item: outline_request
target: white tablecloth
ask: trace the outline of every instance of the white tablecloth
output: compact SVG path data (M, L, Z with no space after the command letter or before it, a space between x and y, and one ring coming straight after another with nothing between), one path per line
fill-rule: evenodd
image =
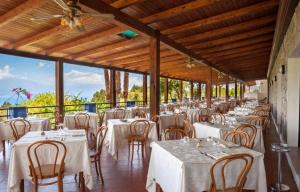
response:
M105 144L108 148L108 152L115 158L117 158L117 152L120 147L128 144L128 136L130 132L129 127L130 127L130 123L137 119L127 119L127 122L124 122L119 119L109 119L107 125L108 129L107 134L105 140ZM154 122L150 121L150 128L148 138L149 138L148 142L156 141L157 139L157 134L156 125Z
M67 114L66 116L65 114L64 121L64 126L70 129L74 129L75 127L75 118L74 120L75 114ZM90 115L89 125L93 132L96 133L97 131L97 113L88 113L89 117ZM83 118L81 118L80 121L82 120L83 122Z
M28 120L30 122L31 126L31 131L36 131L49 130L50 128L50 120L47 118L29 118L25 119ZM10 125L10 120L6 120L8 121L0 122L0 141L5 140L13 140L13 134Z
M29 163L27 153L27 149L29 145L36 141L41 140L45 140L46 136L49 139L60 140L58 133L58 131L49 131L51 132L46 132L45 136L41 136L41 132L29 132L14 144L12 148L9 166L8 183L8 191L13 192L18 192L20 188L20 183L22 179L30 180ZM66 146L67 150L65 161L65 170L64 175L74 175L80 172L84 172L85 183L88 188L91 189L93 188L93 183L89 152L86 136L84 130L73 130L67 132L68 136L66 135L63 142ZM47 161L49 153L48 151L45 151L44 158ZM77 135L79 134L83 136L71 136L76 134Z
M210 175L209 170L214 161L215 160L200 153L200 151L211 152L218 150L222 150L229 154L247 153L254 156L254 161L251 169L247 177L247 180L244 188L250 190L255 190L258 192L267 192L267 188L265 170L263 158L264 158L263 154L242 147L238 148L225 149L218 146L196 147L197 143L193 142L185 143L181 140L175 140L171 141L152 142L152 151L149 166L146 188L149 192L155 192L156 183L159 184L164 192L193 192L208 191L210 186ZM234 177L237 172L241 168L239 163L236 162L231 165L230 169L232 171L226 171L226 183L229 187L234 185L235 183ZM218 187L221 183L220 179L216 179Z
M108 121L110 119L114 119L114 113L115 109L112 109L108 110L104 113L106 113L106 121ZM125 109L125 116L126 120L128 118L132 118L132 114L131 110L127 109ZM122 114L124 112L122 111L118 111L117 114L118 116Z
M195 123L193 124L195 129L196 138L204 138L208 137L223 138L223 137L227 132L232 130L233 128L234 127L230 128L229 126L225 125L214 124L208 123ZM253 149L256 151L263 153L265 152L262 129L261 128L257 128L257 132L255 140Z

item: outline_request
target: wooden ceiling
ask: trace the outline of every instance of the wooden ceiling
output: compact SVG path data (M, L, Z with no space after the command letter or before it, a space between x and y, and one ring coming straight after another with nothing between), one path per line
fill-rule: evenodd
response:
M175 49L170 48L170 44L161 43L161 75L174 78L198 81L206 81L212 72L214 81L222 81L220 74L206 65L197 62L195 67L188 69L186 65L190 56L201 58L202 62L240 79L245 81L266 78L275 25L278 6L278 0L113 0L103 0L107 4L147 27L160 31L164 39L173 45L177 45L185 50L184 54ZM104 20L99 17L84 17L82 21L87 29L83 32L74 31L65 26L60 25L60 19L52 19L48 21L31 21L29 18L63 13L61 8L51 0L2 0L0 4L0 49L5 50L18 51L63 58L70 60L104 66L126 69L144 73L150 71L149 58L149 36L143 33L132 39L124 39L117 34L128 29L135 30L123 24L117 20ZM89 5L96 4L101 0L80 0L84 12L95 13L99 10Z

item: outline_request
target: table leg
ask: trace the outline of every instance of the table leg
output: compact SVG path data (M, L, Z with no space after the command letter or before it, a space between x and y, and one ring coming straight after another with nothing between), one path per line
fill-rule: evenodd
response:
M3 155L4 157L6 152L5 149L5 140L2 141L3 149Z
M20 192L24 192L25 191L24 188L24 179L22 179L20 183Z
M79 186L80 190L79 188L80 192L84 192L85 190L85 184L83 172L80 172L79 175Z

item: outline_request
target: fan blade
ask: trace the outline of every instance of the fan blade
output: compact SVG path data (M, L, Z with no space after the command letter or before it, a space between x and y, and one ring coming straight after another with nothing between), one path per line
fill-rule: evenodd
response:
M64 16L65 15L52 15L50 16L40 17L36 17L30 18L31 21L42 20L47 20L51 19L60 18Z
M82 25L78 26L75 27L78 32L85 32L86 30L84 26Z
M62 0L52 0L64 10L68 12L71 12L71 10L67 4Z
M84 16L99 17L101 17L105 19L113 19L116 17L112 14L103 14L99 13L99 14L86 13L82 13L79 15Z

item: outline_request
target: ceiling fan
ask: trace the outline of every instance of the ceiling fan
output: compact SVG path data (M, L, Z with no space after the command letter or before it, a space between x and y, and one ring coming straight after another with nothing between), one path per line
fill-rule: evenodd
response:
M189 70L190 69L196 66L196 65L203 64L202 62L194 59L190 57L189 57L187 61L186 62L186 66Z
M46 20L61 18L61 25L66 26L67 26L71 29L74 29L78 31L85 31L85 28L81 20L83 16L93 16L100 17L104 19L112 19L115 17L111 14L100 14L102 13L97 14L87 13L83 12L81 8L78 4L80 0L67 0L67 3L63 0L53 0L56 4L60 6L63 10L62 14L57 14L44 17L34 17L29 20L35 21Z

